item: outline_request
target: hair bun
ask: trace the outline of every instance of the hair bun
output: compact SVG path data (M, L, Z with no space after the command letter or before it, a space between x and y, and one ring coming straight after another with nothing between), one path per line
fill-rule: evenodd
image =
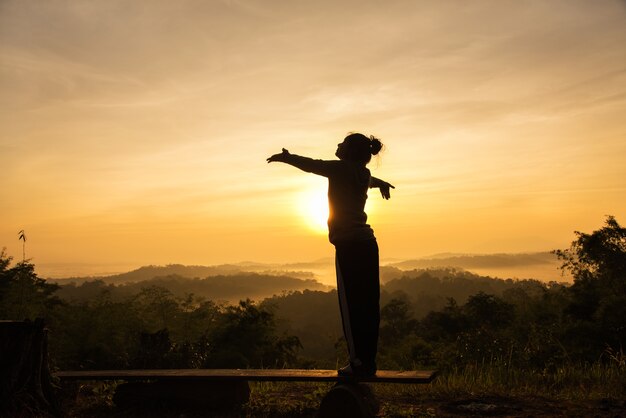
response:
M370 151L372 155L377 155L380 151L382 149L383 145L379 139L373 136L370 136Z

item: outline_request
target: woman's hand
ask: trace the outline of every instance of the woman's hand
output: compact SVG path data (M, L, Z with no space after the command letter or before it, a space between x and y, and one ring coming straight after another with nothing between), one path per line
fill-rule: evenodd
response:
M387 182L372 176L370 179L370 188L379 188L381 192L382 197L386 200L390 199L390 189L392 188L396 189L395 188L394 186Z
M284 162L286 156L290 155L287 149L283 148L282 149L282 153L271 155L267 160L268 163L273 162Z
M382 181L379 187L382 197L386 200L390 199L390 188L394 188L395 190L395 187L389 183Z

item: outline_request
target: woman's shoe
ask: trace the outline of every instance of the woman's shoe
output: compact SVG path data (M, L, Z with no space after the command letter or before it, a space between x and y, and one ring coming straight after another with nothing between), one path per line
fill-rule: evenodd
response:
M338 376L349 377L361 378L368 377L374 377L376 373L376 367L367 367L363 365L359 366L356 366L352 364L348 364L338 370Z

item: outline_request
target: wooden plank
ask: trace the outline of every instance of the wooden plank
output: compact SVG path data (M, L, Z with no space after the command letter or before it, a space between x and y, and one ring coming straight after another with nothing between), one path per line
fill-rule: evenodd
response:
M275 369L160 369L156 370L104 370L82 371L60 371L54 374L61 380L192 380L219 381L237 380L256 381L293 381L326 382L351 381L389 383L429 383L434 379L437 373L436 371L399 371L379 370L375 377L360 378L356 379L339 376L336 370Z

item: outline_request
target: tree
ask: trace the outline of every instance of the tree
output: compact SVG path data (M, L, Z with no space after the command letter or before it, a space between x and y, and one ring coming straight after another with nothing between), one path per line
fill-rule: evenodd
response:
M25 254L25 243L27 239L24 230L20 230L18 234L19 238L22 242L23 250L23 260L21 261L25 262L26 259Z
M135 296L134 303L141 314L145 318L147 323L151 324L151 330L155 331L166 328L170 329L178 319L180 311L178 302L170 290L156 285L152 285L141 289L140 293Z
M412 319L410 302L405 299L400 299L394 298L385 305L381 310L381 320L383 323L380 329L381 340L390 344L396 343L403 338L408 336L414 330L417 321Z
M623 319L626 315L626 228L621 227L613 216L607 216L605 226L589 234L576 231L577 239L573 241L569 249L553 251L563 262L561 269L570 271L574 279L574 283L571 287L571 302L565 311L573 320L566 333L568 344L576 350L583 357L591 359L607 346L619 349L626 341L626 326Z
M626 228L621 227L613 216L607 216L605 226L589 234L576 231L577 239L573 241L569 249L553 251L563 262L562 269L569 270L574 278L575 286L582 287L590 286L595 287L604 294L626 295Z
M10 319L14 320L33 319L46 316L50 309L62 302L55 294L59 285L47 283L44 279L39 278L35 272L35 266L27 261L23 261L10 268L12 258L6 255L4 248L0 253L0 319Z
M463 308L464 312L466 313L471 325L476 328L493 329L501 329L507 326L514 318L514 310L512 305L497 297L483 292L480 292L475 295L471 296Z
M267 309L257 306L249 299L234 306L227 306L222 316L222 320L209 339L214 348L204 367L282 367L295 361L297 350L302 347L298 337L286 335L276 336L275 314Z

